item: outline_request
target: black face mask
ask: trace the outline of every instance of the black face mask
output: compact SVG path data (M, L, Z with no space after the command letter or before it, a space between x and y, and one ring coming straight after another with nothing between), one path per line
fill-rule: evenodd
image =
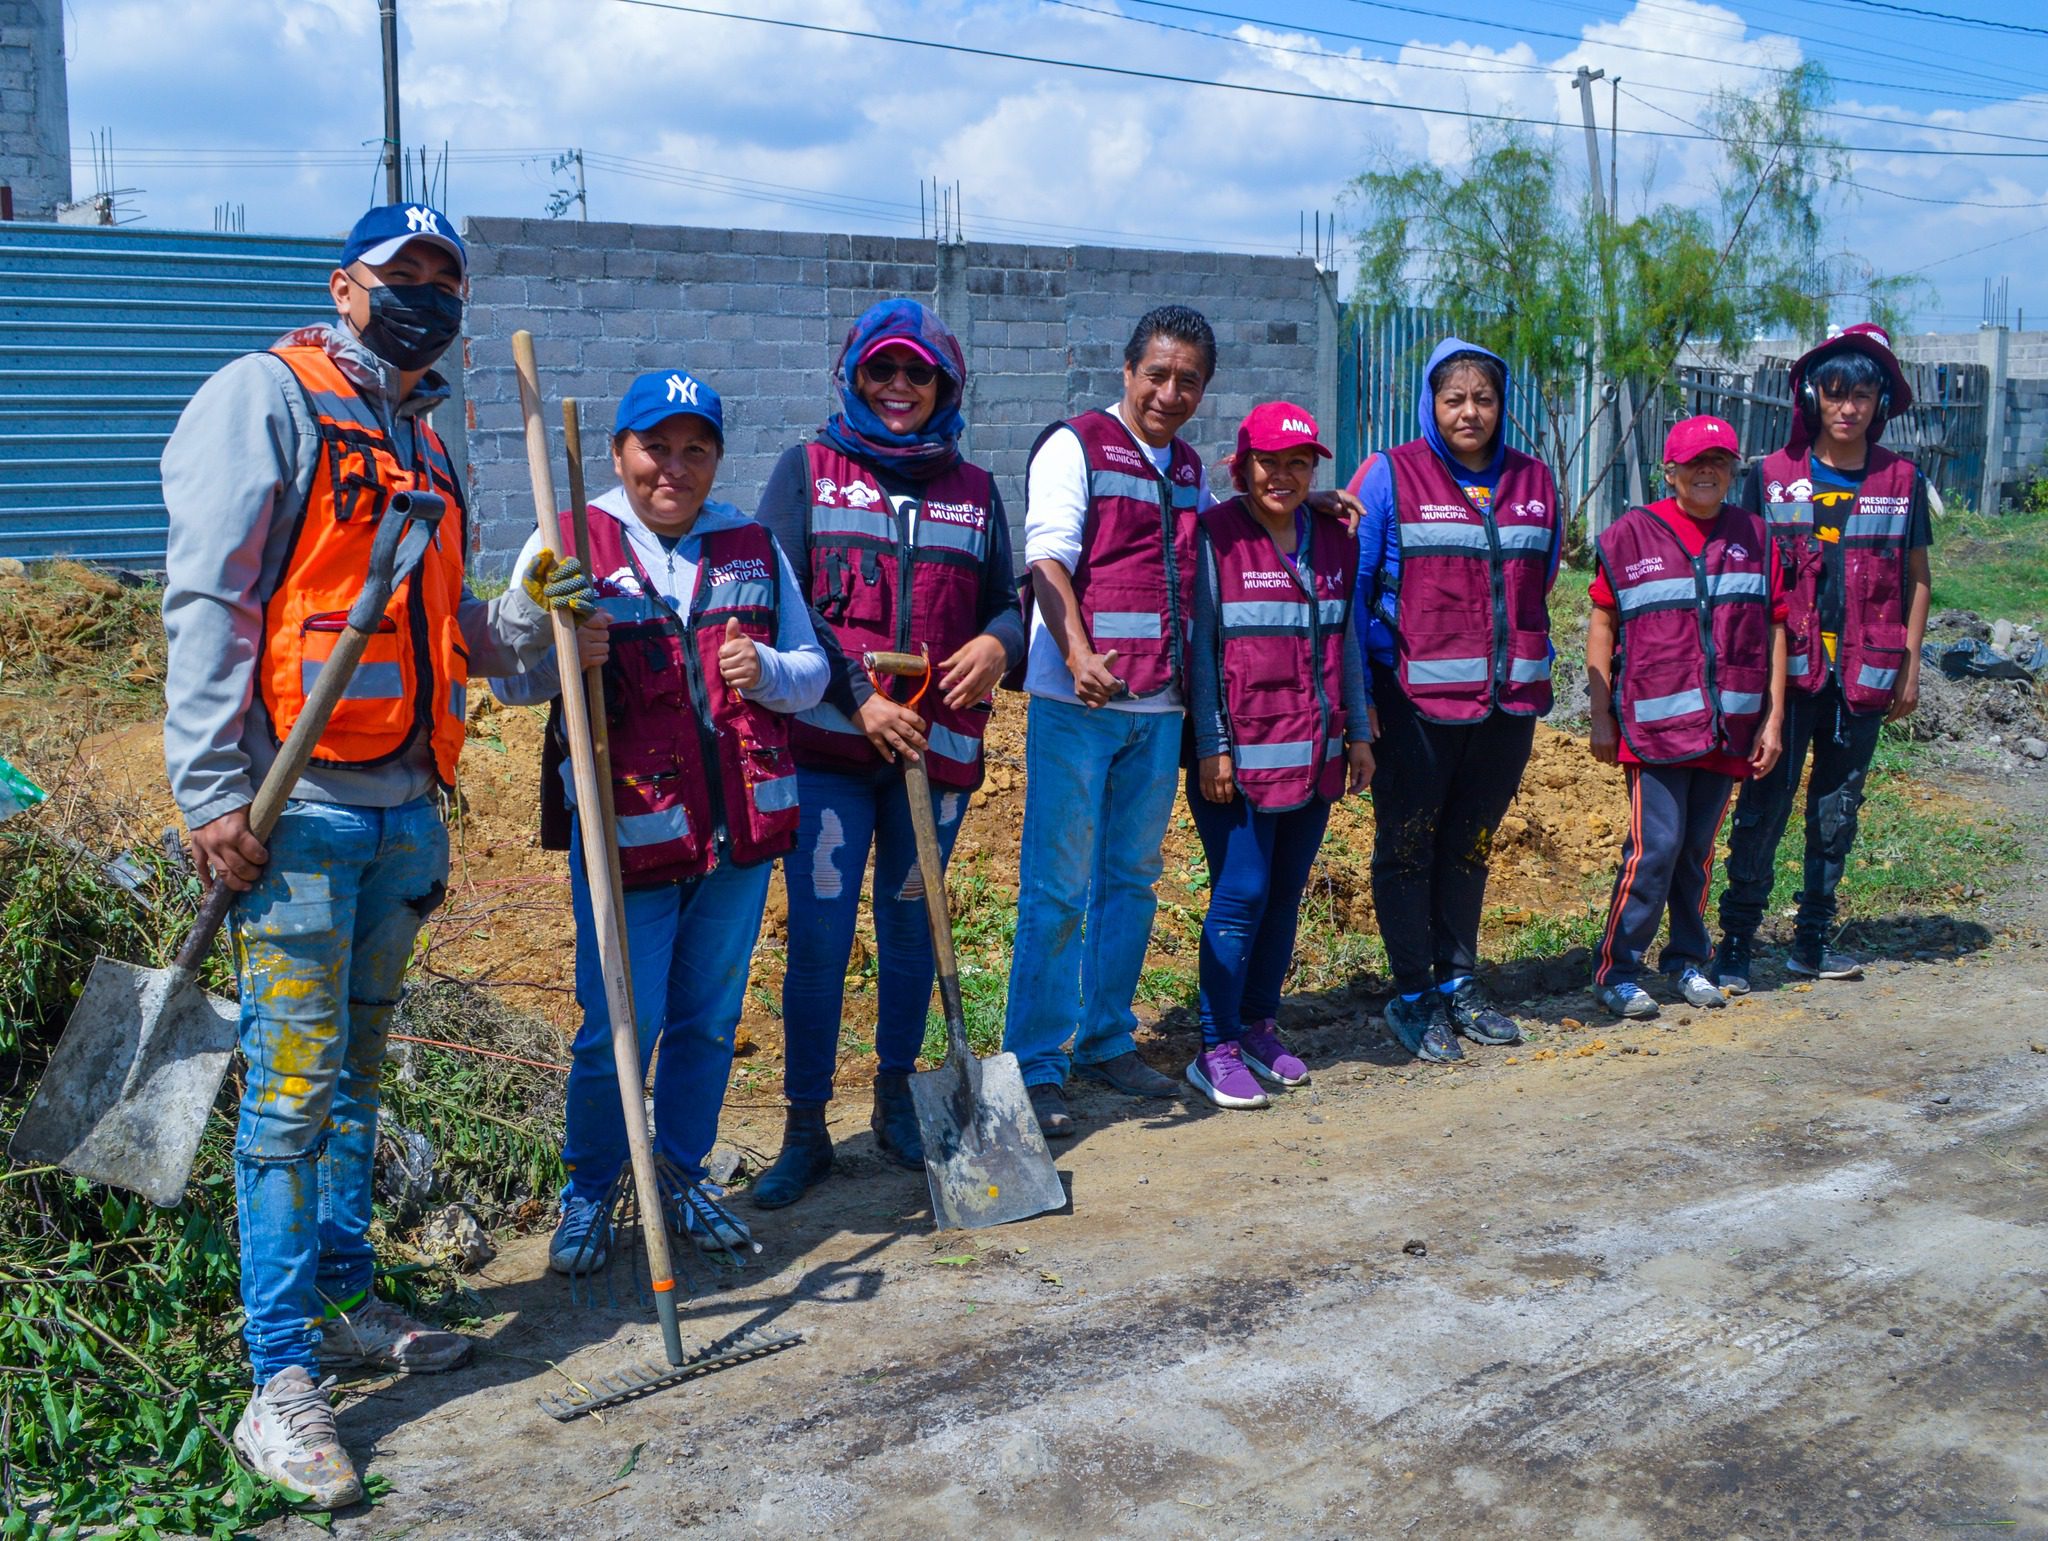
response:
M361 340L376 356L400 370L423 370L441 356L459 333L463 316L463 299L432 284L402 284L373 287L369 291L369 319L361 331Z

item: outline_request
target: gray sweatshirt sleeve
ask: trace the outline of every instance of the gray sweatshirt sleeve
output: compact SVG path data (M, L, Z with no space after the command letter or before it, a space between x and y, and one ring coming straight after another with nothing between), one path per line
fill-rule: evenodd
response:
M1358 639L1361 619L1355 604L1351 610L1342 652L1340 688L1341 704L1346 720L1345 740L1347 744L1372 741L1368 712L1371 706L1370 688Z
M757 646L762 674L761 683L746 693L747 699L776 713L793 714L817 705L824 695L829 671L828 658L816 635L807 598L778 542L777 557L781 571L778 647Z
M547 703L558 693L559 685L554 656L550 647L551 631L543 612L539 630L543 641L538 653L524 664L502 670L477 664L472 653L472 676L486 675L492 692L501 703L510 706L538 705ZM536 528L528 537L516 559L513 570L515 574L524 572L542 546L540 532ZM465 642L469 639L471 601L466 595L463 615ZM514 585L507 593L518 591L517 580L515 576Z
M1192 635L1187 653L1190 718L1197 758L1206 758L1232 752L1233 741L1224 699L1216 560L1206 530L1198 533L1196 580Z
M240 743L253 699L262 625L261 578L281 562L293 518L304 501L317 460L317 431L283 365L264 355L250 355L229 363L204 384L185 408L162 456L161 472L169 520L163 617L167 639L165 756L172 792L189 828L201 826L254 801L251 764Z

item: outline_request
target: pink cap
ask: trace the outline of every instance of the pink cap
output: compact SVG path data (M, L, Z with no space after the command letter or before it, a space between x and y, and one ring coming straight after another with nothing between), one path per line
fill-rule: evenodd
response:
M1305 408L1284 401L1264 403L1254 408L1241 423L1238 433L1237 451L1240 456L1252 451L1273 453L1300 447L1311 447L1321 458L1333 458L1333 452L1319 442L1317 422Z
M1665 442L1663 459L1666 464L1685 464L1709 452L1719 450L1739 458L1740 452L1736 432L1725 420L1710 415L1701 415L1679 421L1672 427Z
M901 348L911 352L926 363L938 368L938 360L923 344L911 338L898 335L881 337L866 349L858 362L864 362L877 354L892 348Z

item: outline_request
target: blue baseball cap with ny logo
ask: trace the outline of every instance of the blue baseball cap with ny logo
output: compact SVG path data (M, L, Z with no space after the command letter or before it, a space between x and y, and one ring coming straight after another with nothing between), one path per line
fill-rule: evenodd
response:
M447 216L425 204L403 203L373 207L355 223L340 254L343 268L360 259L374 268L390 261L406 244L419 239L438 246L454 256L463 273L467 275L467 250Z
M621 399L615 417L614 436L627 431L644 431L671 417L691 414L707 421L723 446L722 402L718 393L705 382L681 370L647 372L635 379Z

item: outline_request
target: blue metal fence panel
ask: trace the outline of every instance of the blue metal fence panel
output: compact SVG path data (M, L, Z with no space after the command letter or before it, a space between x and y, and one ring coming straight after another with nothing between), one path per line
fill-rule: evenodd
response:
M291 328L332 314L325 283L334 266L335 240L159 230L0 223L0 555L30 560L62 556L149 568L164 562L166 518L158 469L161 452L180 411L202 382L233 356L263 348Z

